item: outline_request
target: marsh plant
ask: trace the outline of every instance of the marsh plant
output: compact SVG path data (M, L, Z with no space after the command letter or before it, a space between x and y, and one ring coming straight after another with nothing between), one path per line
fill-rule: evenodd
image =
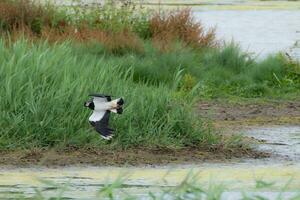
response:
M118 57L108 57L95 55L91 53L83 54L78 52L78 47L74 48L70 43L66 43L49 46L46 42L32 46L23 40L13 43L8 49L3 40L0 45L1 78L1 92L5 96L1 96L1 126L5 127L1 132L1 148L29 147L34 146L40 147L63 146L98 146L104 144L96 134L90 134L89 126L86 122L89 113L81 106L88 94L95 91L122 96L126 98L127 104L123 116L116 120L113 126L117 127L118 136L111 145L120 145L124 147L141 145L152 146L182 146L202 143L210 133L202 128L200 120L194 120L194 113L189 111L191 107L173 96L174 92L170 88L163 84L156 86L149 84L137 84L134 80L134 68L120 65Z

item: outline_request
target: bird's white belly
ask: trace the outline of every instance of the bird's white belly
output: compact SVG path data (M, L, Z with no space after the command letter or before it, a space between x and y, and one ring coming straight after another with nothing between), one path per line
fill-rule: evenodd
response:
M93 112L91 116L89 117L89 121L100 121L104 115L106 111L112 109L113 106L111 102L106 102L104 103L95 103L95 107Z
M112 106L111 102L105 102L107 103L95 104L95 106L94 110L99 112L109 110L113 107Z

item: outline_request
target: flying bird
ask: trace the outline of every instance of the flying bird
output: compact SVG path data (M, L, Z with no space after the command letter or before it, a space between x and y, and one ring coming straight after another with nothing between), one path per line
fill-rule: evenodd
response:
M113 134L114 130L108 127L109 123L110 112L113 112L118 114L122 114L123 110L122 106L123 106L124 102L123 98L119 98L114 100L111 99L111 95L95 94L89 94L92 98L84 103L84 106L89 108L93 111L89 119L90 124L94 127L97 132L100 133L101 137L107 140L110 140L113 136Z

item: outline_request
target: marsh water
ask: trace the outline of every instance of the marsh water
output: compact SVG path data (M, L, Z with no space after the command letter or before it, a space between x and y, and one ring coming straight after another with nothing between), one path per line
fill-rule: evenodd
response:
M253 55L254 57L263 58L270 54L274 54L280 52L288 53L291 57L300 59L300 10L225 10L208 10L206 11L194 11L195 18L203 23L207 27L215 27L216 29L217 38L227 42L234 41L238 43L242 49Z
M206 187L210 184L216 186L223 185L224 192L221 199L240 199L245 195L252 196L259 195L267 197L270 199L276 199L280 194L284 200L299 194L300 182L300 126L273 126L271 127L259 127L251 128L241 132L247 136L252 137L262 141L254 146L263 151L271 152L273 156L267 159L242 159L225 162L204 163L161 166L123 167L105 167L85 166L50 168L16 168L2 167L0 170L0 198L8 197L12 198L21 197L31 197L40 193L46 197L55 197L60 196L65 198L78 199L96 199L99 190L104 188L106 184L112 183L120 177L124 178L119 189L116 189L117 199L123 199L124 195L130 194L136 196L140 199L151 199L148 194L150 190L155 194L161 194L162 188L171 188L179 184L189 175L195 179L197 183ZM267 183L271 183L272 187L258 190L256 187L256 182L261 180ZM285 187L284 193L280 190Z

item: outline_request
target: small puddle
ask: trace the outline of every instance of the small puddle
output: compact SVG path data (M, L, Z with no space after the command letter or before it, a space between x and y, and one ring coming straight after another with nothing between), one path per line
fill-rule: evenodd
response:
M296 162L300 162L300 126L280 126L276 127L265 127L253 128L244 132L246 135L262 141L261 143L256 146L258 150L270 152L278 156L277 158L273 157L272 159L284 158Z

